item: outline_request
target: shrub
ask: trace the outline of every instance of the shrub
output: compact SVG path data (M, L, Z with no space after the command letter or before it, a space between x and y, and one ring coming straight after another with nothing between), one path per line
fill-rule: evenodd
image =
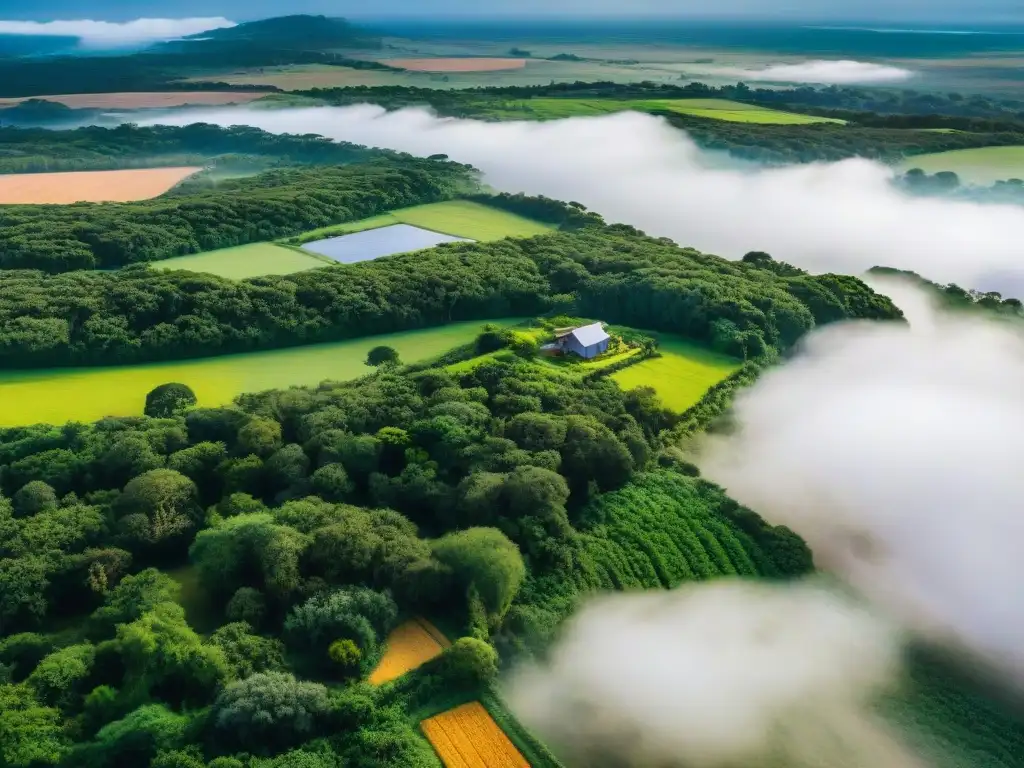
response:
M362 659L362 653L351 639L335 640L328 649L328 656L335 667L344 677L358 675Z
M387 364L397 364L399 361L399 353L393 348L385 345L381 345L373 348L367 354L366 365L376 367Z

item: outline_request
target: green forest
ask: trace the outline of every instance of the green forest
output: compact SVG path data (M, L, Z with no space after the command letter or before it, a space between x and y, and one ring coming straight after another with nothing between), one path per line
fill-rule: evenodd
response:
M883 319L903 317L889 299L876 294L857 278L834 275L810 275L763 254L752 254L748 261L733 262L646 236L631 227L594 225L571 232L486 243L448 243L432 250L361 263L239 281L187 272L157 272L140 266L113 272L72 272L55 276L27 270L0 271L0 363L18 368L127 363L203 356L335 340L437 325L451 321L534 315L547 311L572 311L609 322L680 334L738 358L761 358L772 349L785 350L815 325L853 317ZM265 236L271 224L264 208L256 225Z

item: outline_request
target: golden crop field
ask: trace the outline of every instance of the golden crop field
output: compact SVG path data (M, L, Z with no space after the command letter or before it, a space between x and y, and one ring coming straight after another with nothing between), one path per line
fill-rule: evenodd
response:
M447 768L531 768L528 763L482 705L478 702L470 702L421 722L422 730Z
M127 202L154 198L166 192L187 177L202 169L195 167L171 167L163 168L98 171L13 174L0 175L0 204L70 204L78 202Z
M391 681L420 666L438 655L450 644L440 631L424 619L417 618L405 622L396 628L387 638L386 651L380 662L370 675L369 682L376 685Z

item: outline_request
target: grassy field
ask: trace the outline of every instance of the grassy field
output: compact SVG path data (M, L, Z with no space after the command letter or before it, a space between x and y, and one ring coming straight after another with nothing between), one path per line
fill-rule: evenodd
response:
M59 424L72 420L86 422L109 416L141 416L146 394L157 385L173 381L187 384L194 390L201 406L215 406L229 403L237 394L298 385L313 386L324 380L352 380L372 371L364 365L365 356L372 347L383 344L395 347L404 362L410 363L425 360L472 340L486 323L473 321L433 328L288 349L183 361L133 366L0 372L0 427L21 426L41 422ZM488 321L505 327L520 322L514 318Z
M466 200L452 200L400 209L384 214L361 220L318 229L302 234L297 240L304 242L399 224L405 224L449 235L481 241L497 240L507 237L527 237L552 232L552 227L520 216Z
M1024 146L1005 146L968 149L914 156L906 159L901 166L902 170L919 168L929 173L944 171L952 171L958 174L962 181L975 184L989 185L995 182L1012 178L1024 178Z
M538 98L528 100L509 102L503 107L492 111L493 116L508 119L538 119L542 120L608 114L629 110L646 112L659 111L669 111L681 114L728 121L768 124L795 125L832 122L839 123L843 121L833 119L787 112L721 99L655 99L637 100Z
M647 360L612 374L611 378L623 389L627 390L642 386L650 386L655 389L665 406L676 412L682 412L697 402L709 388L728 376L740 367L740 361L718 354L681 339L667 336L659 336L661 357Z
M153 263L153 268L165 270L187 270L213 274L232 279L241 279L265 275L283 275L326 266L331 263L313 255L270 243L255 243L240 246L173 258Z

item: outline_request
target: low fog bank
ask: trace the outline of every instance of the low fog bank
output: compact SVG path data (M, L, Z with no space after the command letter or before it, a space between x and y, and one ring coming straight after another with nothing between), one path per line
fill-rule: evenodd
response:
M915 73L907 69L893 66L849 60L811 60L795 64L776 64L757 69L729 68L709 68L705 71L709 74L733 77L746 81L845 85L850 84L888 84L905 81L913 77Z
M547 664L518 671L505 689L510 704L523 723L543 736L571 765L735 768L756 765L796 768L900 768L920 765L870 712L872 702L897 680L900 642L895 631L850 601L811 583L788 587L737 581L720 581L671 591L596 598L571 619Z
M818 566L836 575L852 592L834 592L815 579L791 585L720 581L675 590L595 598L572 619L547 660L511 676L508 698L518 716L574 764L600 766L864 768L924 765L872 713L879 696L902 683L902 651L912 637L952 650L970 672L987 671L1009 692L1024 692L1024 563L1018 554L1024 523L1018 509L1024 490L1019 464L1024 448L1024 337L1016 325L940 312L928 296L903 279L871 277L870 282L904 308L910 324L848 323L813 332L795 356L769 372L736 400L734 432L706 439L695 460L705 476L774 523L790 526L809 542Z
M740 170L724 166L719 154L702 151L682 133L655 117L634 113L544 122L488 122L437 117L423 109L389 112L369 105L343 108L196 110L142 122L183 125L199 121L224 125L249 124L274 132L323 134L332 138L426 155L439 152L482 169L487 182L504 191L531 193L578 201L603 214L610 221L629 223L657 236L667 236L682 244L735 259L752 250L762 250L812 271L858 273L878 264L914 270L938 282L952 281L968 287L1001 281L1024 285L1024 266L1019 245L1024 239L1024 207L991 205L907 196L889 184L893 171L879 164L860 159L773 169Z
M853 324L825 328L808 337L799 356L768 373L736 401L736 433L711 440L698 462L705 476L774 523L789 525L810 544L818 566L835 573L875 606L924 637L970 653L1020 687L1024 687L1024 564L1018 552L1024 529L1019 507L1024 491L1020 460L1024 451L1024 340L1017 326L937 313L921 298L913 306L887 290L908 313L911 325Z
M0 21L0 34L12 35L43 36L47 35L58 36L79 37L81 46L94 48L170 40L211 30L235 26L234 22L222 17L200 17L196 18L141 18L126 22L113 22L84 19L78 20L57 20L45 22L27 21Z

